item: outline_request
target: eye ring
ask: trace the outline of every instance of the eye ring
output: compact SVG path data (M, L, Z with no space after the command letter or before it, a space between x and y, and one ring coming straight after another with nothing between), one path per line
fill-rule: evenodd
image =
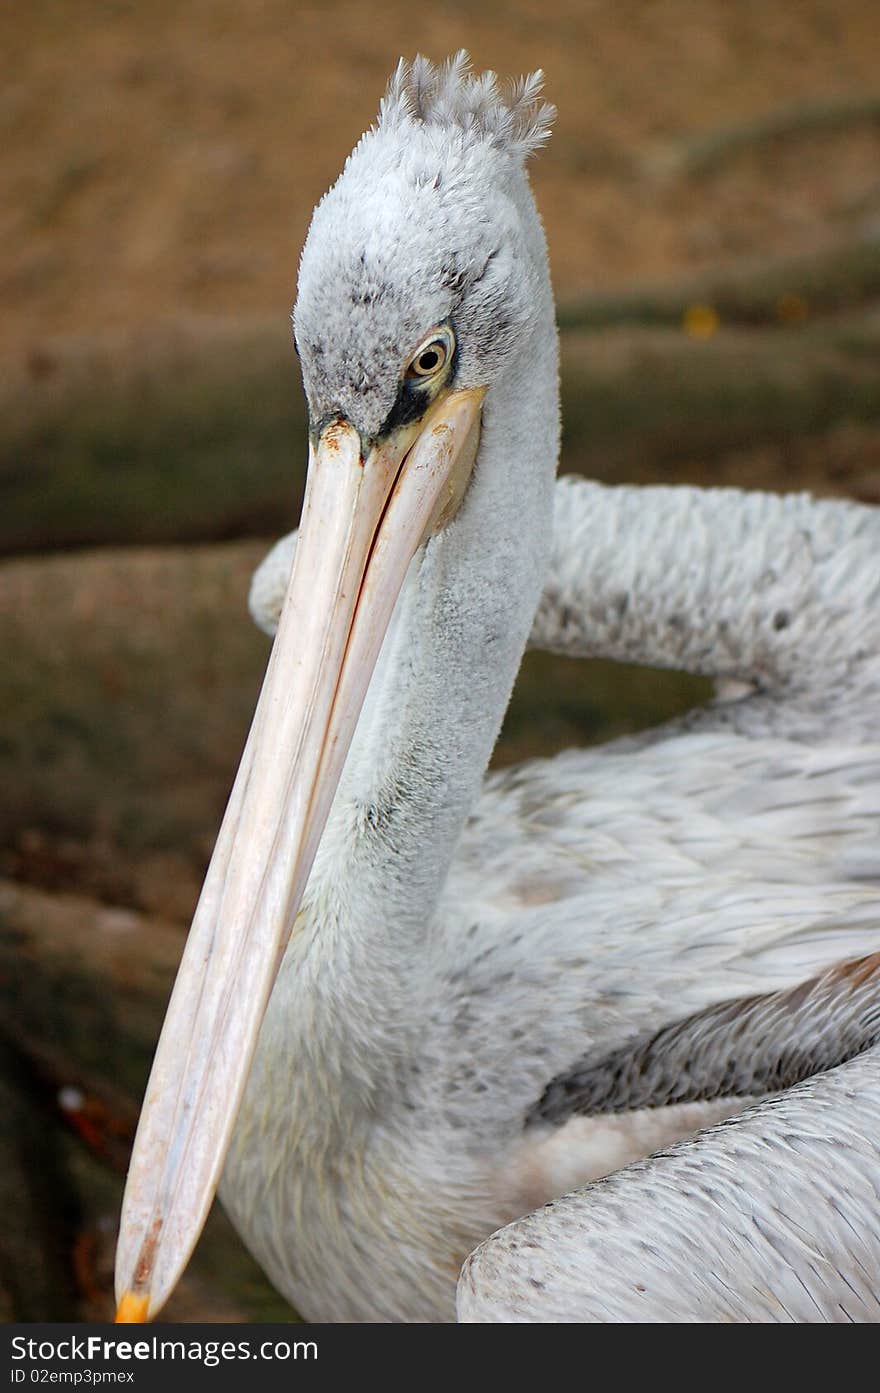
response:
M435 377L443 371L451 359L454 347L454 341L451 331L445 330L433 334L420 345L411 359L406 370L407 379L424 381Z

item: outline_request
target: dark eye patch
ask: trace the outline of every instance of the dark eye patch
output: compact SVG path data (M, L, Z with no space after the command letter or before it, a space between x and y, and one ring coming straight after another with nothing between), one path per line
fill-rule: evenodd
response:
M380 438L388 436L396 430L420 419L430 404L431 398L429 392L410 379L406 379L400 384L395 401L379 432Z

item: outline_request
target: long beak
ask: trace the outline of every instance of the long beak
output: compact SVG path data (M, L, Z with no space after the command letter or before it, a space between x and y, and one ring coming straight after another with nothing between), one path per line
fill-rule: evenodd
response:
M408 565L423 539L444 522L460 501L476 454L483 389L450 392L430 409L416 433L412 427L361 457L359 436L344 422L328 426L312 454L296 557L263 688L178 973L144 1101L125 1192L116 1268L117 1320L150 1320L169 1297L197 1242L218 1183L270 994L291 932L367 689Z

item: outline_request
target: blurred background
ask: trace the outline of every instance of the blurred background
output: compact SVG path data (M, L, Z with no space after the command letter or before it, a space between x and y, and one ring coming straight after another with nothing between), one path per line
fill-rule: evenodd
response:
M729 484L880 500L880 62L875 0L482 0L413 5L406 0L150 0L28 0L0 17L2 196L0 203L0 652L0 1316L6 1319L108 1318L114 1232L130 1137L167 993L259 687L269 645L246 616L248 577L272 540L296 524L303 480L306 426L288 324L298 255L312 208L374 112L397 56L470 49L475 65L515 75L541 65L559 122L532 175L547 229L563 334L564 468L605 480ZM495 760L502 762L635 729L707 698L706 685L681 676L529 655ZM169 1314L172 1319L285 1319L288 1313L217 1215Z

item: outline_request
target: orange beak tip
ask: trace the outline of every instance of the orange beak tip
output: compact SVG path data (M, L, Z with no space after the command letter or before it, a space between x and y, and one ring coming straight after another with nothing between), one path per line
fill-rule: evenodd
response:
M148 1320L149 1297L144 1294L126 1291L122 1296L118 1304L115 1317L115 1323L144 1323Z

